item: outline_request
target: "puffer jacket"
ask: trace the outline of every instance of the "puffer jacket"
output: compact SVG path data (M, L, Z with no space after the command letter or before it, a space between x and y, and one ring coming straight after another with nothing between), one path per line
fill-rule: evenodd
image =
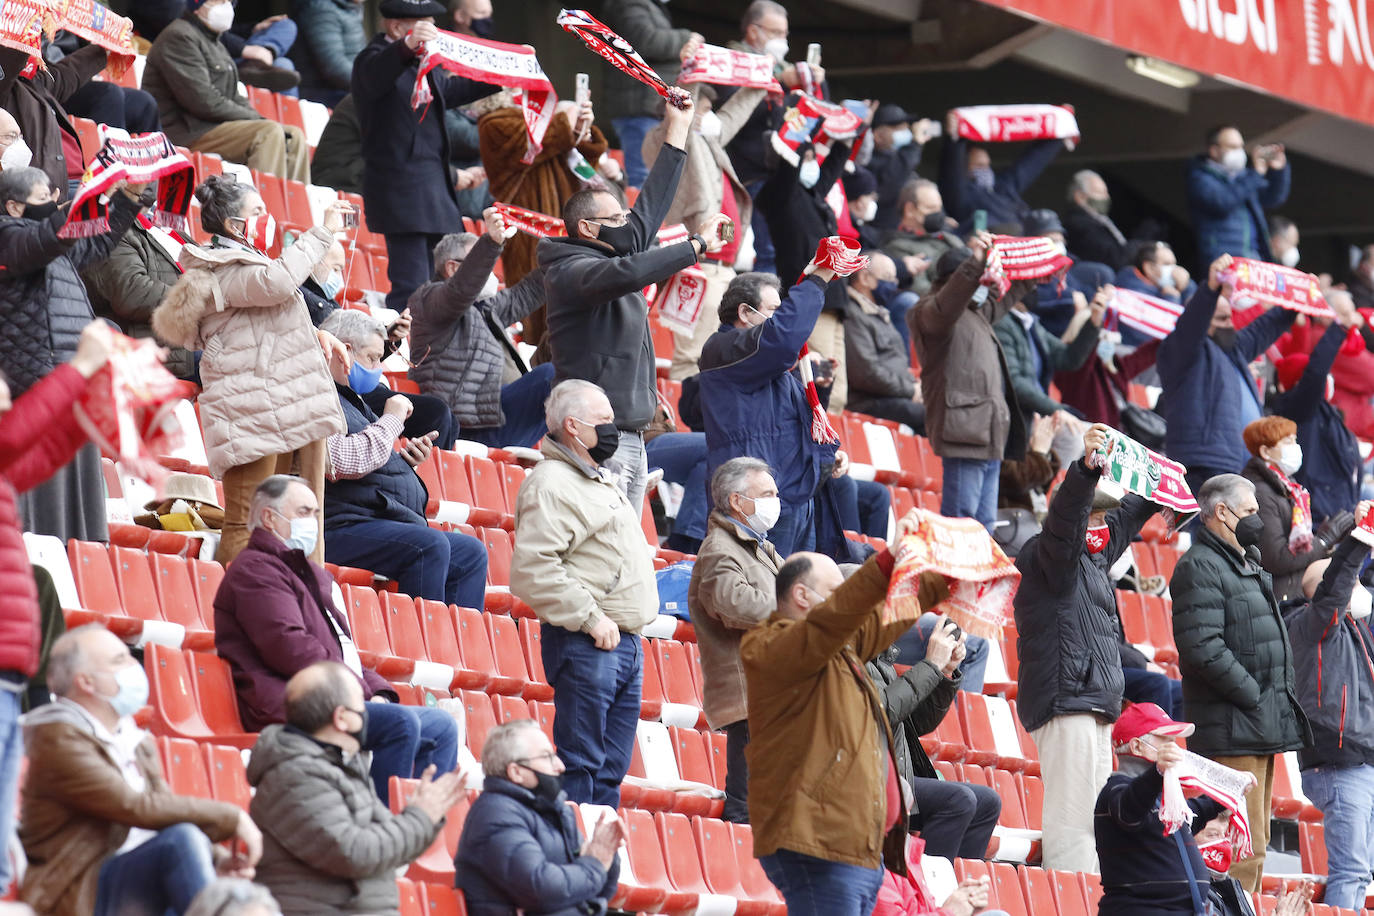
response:
M675 82L680 68L680 51L693 33L688 28L673 28L668 6L659 0L620 0L603 5L602 21L630 44L669 86ZM604 106L606 115L612 118L631 117L655 117L660 98L654 90L639 80L606 79L604 91Z
M674 198L686 155L680 148L665 146L647 177L624 230L634 235L631 253L619 257L593 241L569 238L541 238L537 250L538 263L544 270L549 348L555 368L555 385L569 378L585 379L602 386L611 403L619 430L641 432L652 420L657 405L655 357L643 288L662 281L697 262L696 247L689 241L659 247L656 242L657 233Z
M1274 594L1281 607L1291 601L1303 598L1302 579L1308 565L1326 556L1329 547L1314 536L1309 549L1295 553L1289 549L1289 539L1293 521L1294 504L1292 496L1276 470L1261 458L1252 457L1243 470L1241 475L1254 484L1259 509L1258 513L1265 525L1260 543L1261 564L1273 579Z
M367 42L363 19L363 4L354 0L293 0L290 9L291 18L298 26L298 39L290 55L301 75L301 90L349 90L353 61Z
M1310 721L1314 740L1298 752L1301 769L1319 766L1351 767L1374 763L1374 672L1369 664L1374 655L1374 638L1366 621L1355 620L1346 613L1353 588L1364 587L1357 582L1361 564L1368 555L1368 546L1349 536L1337 546L1328 569L1310 601L1289 611L1284 618L1292 648L1294 670L1297 677L1299 702Z
M238 71L233 58L215 33L208 29L194 13L188 10L182 17L168 25L158 36L149 51L142 86L157 102L162 126L168 137L177 145L190 146L205 133L225 122L263 119L246 98L238 93Z
M428 495L426 486L414 469L399 452L390 449L382 465L359 477L344 477L328 480L325 485L324 504L324 525L326 532L347 526L380 520L425 526ZM359 395L348 386L335 384L348 435L360 434L379 420Z
M580 854L583 837L564 793L550 801L502 777L486 776L482 792L473 803L466 819L455 860L456 886L464 894L468 916L514 916L518 913L543 916L599 916L606 912L606 902L616 891L620 862L614 861L608 870L592 856Z
M1182 676L1185 719L1196 724L1196 732L1188 739L1189 749L1206 756L1274 754L1301 748L1312 740L1308 720L1299 704L1291 646L1274 597L1271 578L1259 564L1259 552L1251 547L1244 556L1208 529L1201 528L1177 566L1169 586L1173 600L1173 628Z
M1022 547L1015 562L1023 577L1014 600L1018 657L1023 661L1019 675L1018 714L1028 732L1061 715L1091 713L1110 723L1120 715L1124 683L1120 659L1120 627L1114 589L1107 573L1156 509L1155 505L1135 495L1124 496L1120 507L1105 515L1111 538L1105 549L1096 555L1087 552L1085 541L1093 497L1101 472L1086 467L1081 460L1073 462L1051 501L1043 529Z
M65 221L65 212L59 211L45 222L0 215L0 310L0 365L5 369L12 395L18 395L74 355L81 331L95 316L78 271L107 258L134 220L140 206L122 193L114 193L109 208L110 231L95 237L69 240L56 236Z
M414 804L395 815L378 798L371 780L357 753L346 758L338 746L321 742L292 726L272 725L264 729L253 748L247 768L248 783L256 790L248 811L263 832L263 853L255 880L270 889L285 916L343 916L348 913L393 916L400 911L394 872L417 858L434 839L441 827Z
M932 664L922 659L899 675L894 664L901 651L894 645L866 664L867 673L879 690L887 719L892 729L898 774L908 787L912 787L915 778L940 778L920 742L921 736L934 732L947 714L957 695L963 675L956 669L952 678L947 678ZM913 798L911 814L920 813Z
M73 368L62 365L28 390L0 420L0 672L12 672L30 678L38 671L40 656L40 614L34 576L24 543L16 506L16 495L38 485L71 460L86 438L69 413L71 406L86 391L86 380Z
M219 478L227 470L269 455L281 455L345 430L333 381L299 288L315 264L322 260L334 238L318 226L306 232L276 260L231 241L206 247L186 245L180 262L186 271L153 316L153 332L171 344L203 351L200 368L203 387L199 402L211 474Z
M479 301L478 297L501 252L501 247L484 234L474 245L451 278L429 282L415 291L407 302L412 314L410 348L417 360L409 374L425 394L440 397L448 406L462 429L501 427L505 422L500 393L509 369L524 375L528 370L506 329L544 304L545 289L542 269L536 269L514 286Z
M784 560L768 540L758 538L737 521L718 509L710 514L707 531L693 568L688 591L688 607L701 655L703 708L709 727L717 730L747 718L745 675L739 648L744 632L767 619L776 609L775 578Z

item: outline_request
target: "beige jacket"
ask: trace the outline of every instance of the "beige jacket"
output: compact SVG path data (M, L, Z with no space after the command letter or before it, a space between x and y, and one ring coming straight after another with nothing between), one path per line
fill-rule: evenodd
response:
M737 522L719 510L711 513L707 532L694 566L688 592L688 605L701 655L704 711L710 728L718 729L747 718L745 673L740 656L740 641L746 630L767 620L776 609L775 577L784 560L767 540L758 540Z
M609 473L584 463L549 435L541 446L545 459L533 468L521 486L517 497L515 541L510 578L511 592L530 606L542 622L585 633L607 616L624 632L635 634L657 617L659 602L651 554L637 515Z
M271 455L279 455L345 431L335 386L298 287L332 244L332 234L313 227L274 260L242 246L208 247L186 245L181 255L184 274L152 317L155 333L173 345L203 350L200 372L204 389L198 400L211 473L218 478L228 469Z

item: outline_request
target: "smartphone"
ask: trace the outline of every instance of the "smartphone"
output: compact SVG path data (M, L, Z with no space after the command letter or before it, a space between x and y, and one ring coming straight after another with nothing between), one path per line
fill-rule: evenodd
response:
M590 92L589 77L587 73L577 73L575 79L575 97L576 103L580 106L590 99Z
M976 209L973 214L973 232L983 232L987 230L987 211L983 209Z
M806 59L807 66L816 67L821 66L821 45L818 43L810 43L807 48Z
M735 235L735 229L733 221L727 220L720 223L718 230L718 238L724 242L729 242L733 240Z
M947 617L943 619L943 626L952 632L953 637L957 640L962 636L962 629L950 618Z
M932 139L943 135L944 125L937 119L931 119L931 124L928 130L928 136Z
M359 224L359 215L357 209L352 209L341 213L343 229L350 229L357 228Z

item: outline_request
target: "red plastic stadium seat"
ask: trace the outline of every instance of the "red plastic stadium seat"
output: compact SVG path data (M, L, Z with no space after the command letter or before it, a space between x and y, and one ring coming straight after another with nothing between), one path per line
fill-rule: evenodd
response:
M491 697L484 693L463 689L460 693L466 716L467 744L474 757L480 760L482 747L488 732L497 724Z
M212 794L216 800L234 804L246 811L251 800L251 793L246 775L245 766L239 749L231 746L207 743L204 747Z
M231 671L228 662L211 653L187 651L186 656L201 715L215 736L216 742L244 748L252 746L256 741L256 734L246 732L240 719Z
M739 866L727 823L714 818L694 817L691 821L691 827L695 836L698 860L706 887L715 894L736 898L735 916L767 916L772 905L767 899L751 900L742 887Z
M488 678L486 690L496 693L515 693L515 685L501 683L502 689L494 689L492 685L499 676L483 614L477 609L453 607L455 628L467 668L474 671L487 673Z
M182 643L185 647L201 650L209 650L214 648L214 636L212 627L204 620L195 594L189 562L186 558L156 553L146 554L154 582L163 616L168 621L186 627L186 635Z
M428 599L418 599L415 604L425 643L427 656L434 662L447 665L454 669L454 676L449 689L455 691L466 688L482 690L490 682L491 671L487 669L475 669L466 663L464 648L458 637L452 608L444 603Z
M732 823L727 826L734 846L741 882L741 886L748 898L752 900L764 900L770 903L769 916L786 916L787 910L780 893L767 877L753 851L752 831L750 825Z
M1048 872L1036 867L1022 867L1019 873L1029 912L1036 914L1055 914L1058 909L1051 880Z
M997 906L1006 911L1012 916L1033 916L1033 912L1027 906L1025 893L1016 866L1006 862L995 862L988 865L992 877L993 889L998 901Z
M1069 871L1051 870L1050 874L1059 904L1059 916L1092 916L1097 911L1089 908L1086 889L1083 883L1081 874Z
M493 696L492 700L497 723L501 724L520 719L530 719L534 718L529 702L518 697L504 696Z
M612 905L623 908L629 906L639 910L672 914L685 914L694 910L698 899L696 894L679 891L669 877L664 858L662 843L655 820L650 812L625 808L619 813L625 824L627 835L626 852L636 882L642 890L641 897L647 896L657 900L651 904L640 904L630 901L613 900ZM626 888L623 883L617 894L618 899Z
M449 886L435 883L417 885L421 892L422 900L427 916L467 916L462 893Z
M213 797L200 745L192 739L159 737L157 743L164 776L171 790L176 794L208 799Z
M526 649L522 642L518 622L511 618L498 615L487 615L485 619L498 669L501 673L524 681L519 694L527 700L549 701L554 697L553 688L541 680L534 677L529 668ZM542 677L542 663L539 671Z
M156 644L148 644L144 651L144 663L150 686L149 701L152 707L150 730L155 734L199 740L218 740L204 719L197 703L187 659L181 650Z
M491 459L472 455L464 455L464 462L467 469L476 506L497 513L497 520L489 523L497 525L507 531L513 530L513 517L506 500L506 496L500 473Z
M402 916L426 916L424 906L421 900L421 894L415 882L406 877L396 878L397 891L399 903L399 911Z
M346 584L342 589L353 638L355 642L363 665L372 668L388 680L408 680L414 669L414 660L397 657L391 647L377 593L370 588Z

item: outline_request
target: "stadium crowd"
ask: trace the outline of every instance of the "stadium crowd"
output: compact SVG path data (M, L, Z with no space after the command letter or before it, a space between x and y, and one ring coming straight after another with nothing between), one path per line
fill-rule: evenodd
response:
M446 839L466 914L657 912L627 868L635 846L632 798L646 794L644 718L674 686L653 653L671 602L699 657L700 724L663 701L662 722L722 733L716 780L694 811L752 828L752 855L792 916L1000 913L987 869L938 883L938 861L992 859L1007 795L936 753L968 694L1010 694L1043 783L1039 865L1094 876L1102 914L1253 913L1260 892L1283 890L1276 913L1306 913L1315 888L1264 883L1283 756L1296 751L1304 794L1325 829L1324 904L1359 911L1374 873L1374 655L1362 439L1374 438L1374 245L1347 277L1321 277L1325 316L1258 303L1236 292L1237 258L1302 268L1297 226L1280 211L1300 185L1281 145L1250 146L1233 125L1208 131L1185 176L1195 252L1114 222L1110 183L1078 170L1057 213L1025 199L1071 138L1041 137L1008 155L963 137L959 114L923 119L888 99L858 103L854 135L788 143L789 108L831 94L823 67L790 52L787 8L770 0L747 3L731 50L768 57L780 89L674 81L705 44L659 0L604 0L595 12L664 78L667 93L609 71L605 98L558 101L538 145L511 88L425 67L426 47L447 32L493 40L491 0L381 0L370 40L358 0L292 0L289 15L239 23L231 0L158 0L126 9L147 49L140 89L99 78L107 52L63 32L43 69L25 71L22 51L0 50L0 892L44 915L403 913L396 875ZM72 411L121 348L111 330L156 341L168 370L194 385L205 467L177 470L140 524L209 535L199 557L219 565L193 648L223 660L237 734L201 735L245 750L243 804L176 792L147 711L155 640L63 599L34 538L117 545L100 447ZM856 454L855 413L905 439L921 436L941 516L976 519L1020 571L1006 644L927 611L951 596L944 576L922 573L917 614L892 616L883 602L921 517ZM397 658L366 642L364 603L346 569L445 620L512 612L533 618L522 699L552 702L551 723L514 715L472 743L462 709L413 703L430 661L404 657L398 623L385 621ZM166 138L222 174L197 174L191 239L156 220L157 187L130 181L111 189L98 232L62 233L93 153L76 119ZM1182 464L1199 513L1176 537L1177 565L1159 571L1136 556L1162 505L1101 485L1113 429ZM1190 766L1191 752L1247 775L1236 806L1194 798L1192 824L1166 833L1159 800ZM494 453L517 471L504 514L438 489L446 463ZM1001 238L1049 239L1071 262L1054 278L992 283ZM244 86L332 106L313 153L302 128L261 115ZM315 182L341 193L286 237L277 187ZM1125 622L1123 600L1170 599L1172 655ZM1120 316L1121 293L1151 297L1172 324L1153 336ZM701 289L692 317L662 323L659 292L688 276ZM362 232L373 237L380 290L354 288ZM1230 820L1248 822L1249 850L1231 842Z

